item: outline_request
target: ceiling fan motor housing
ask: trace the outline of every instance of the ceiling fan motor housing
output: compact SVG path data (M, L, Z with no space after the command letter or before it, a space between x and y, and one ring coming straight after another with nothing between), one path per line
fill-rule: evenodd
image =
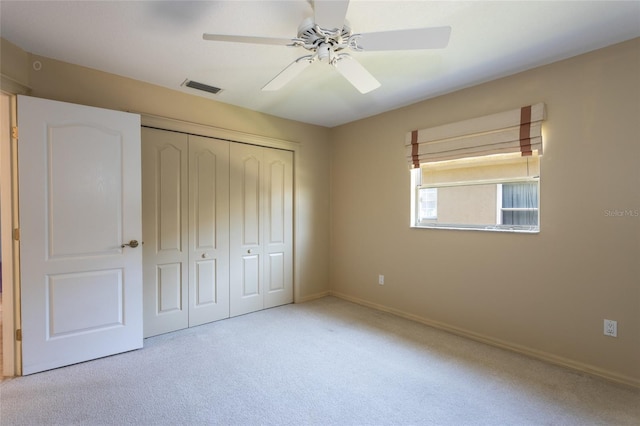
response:
M336 52L348 47L348 42L352 33L347 21L345 22L341 30L333 31L323 29L316 25L312 17L308 17L298 26L298 37L304 44L302 45L305 49L313 51L318 50L319 59L323 59L328 56L328 51L320 46L326 45L327 49Z

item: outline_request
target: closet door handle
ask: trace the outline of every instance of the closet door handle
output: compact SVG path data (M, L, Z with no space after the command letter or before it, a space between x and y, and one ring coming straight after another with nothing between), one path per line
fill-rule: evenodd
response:
M137 240L132 240L128 243L123 244L122 243L121 248L123 248L126 246L133 248L134 248L138 247L139 243Z
M249 248L247 251L248 254L251 254L252 252L251 248L250 250Z

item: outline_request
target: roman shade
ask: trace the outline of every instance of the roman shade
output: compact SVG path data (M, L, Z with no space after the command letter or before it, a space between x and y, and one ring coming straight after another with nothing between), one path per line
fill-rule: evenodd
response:
M515 153L519 152L523 156L531 156L534 151L542 155L542 145L541 124L545 117L545 107L544 102L499 113L420 130L415 130L407 133L405 143L408 162L411 168L419 168L421 164L497 154Z

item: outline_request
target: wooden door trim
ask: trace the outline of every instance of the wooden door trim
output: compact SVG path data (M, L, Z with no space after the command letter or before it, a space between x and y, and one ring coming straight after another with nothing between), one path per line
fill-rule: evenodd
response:
M17 126L17 98L15 94L2 91L2 115L3 131L0 141L0 184L2 240L2 276L3 280L2 321L3 332L1 341L3 356L3 362L0 366L0 374L9 377L22 375L22 367L21 342L16 340L16 330L21 328L20 318L19 243L14 237L14 230L19 228L18 200L17 151L17 138L11 134L10 129Z

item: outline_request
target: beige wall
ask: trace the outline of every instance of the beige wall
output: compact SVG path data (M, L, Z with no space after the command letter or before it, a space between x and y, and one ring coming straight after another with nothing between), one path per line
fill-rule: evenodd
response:
M299 291L296 297L304 299L328 292L329 256L329 173L330 169L329 130L323 127L309 125L282 119L133 80L29 54L2 39L1 62L3 75L31 87L31 96L105 108L157 115L246 133L298 142L300 146L295 160L297 168L296 182L297 198L296 260ZM34 60L41 63L41 70L36 71L31 65Z
M640 386L640 216L615 216L615 211L640 211L640 38L621 44L502 79L480 85L332 129L332 192L331 291L368 304L393 310L560 362ZM410 228L410 176L403 146L406 132L516 108L539 102L546 102L548 119L543 123L544 155L541 164L541 234L521 234ZM619 338L603 336L603 318L618 320ZM385 286L378 285L378 274L385 274Z
M4 39L0 38L0 63L2 74L3 85L8 82L15 82L24 85L28 85L30 61L31 55L13 44Z

